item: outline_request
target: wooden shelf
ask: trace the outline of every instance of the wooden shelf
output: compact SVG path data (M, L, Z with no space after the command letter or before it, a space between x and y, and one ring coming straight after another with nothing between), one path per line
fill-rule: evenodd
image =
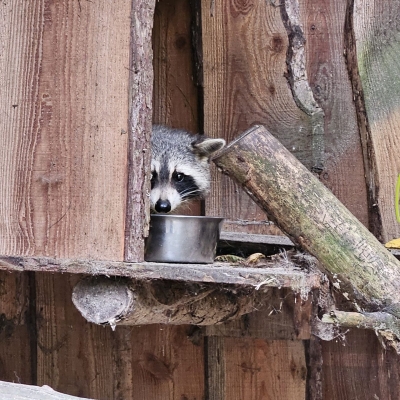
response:
M232 265L228 263L200 264L173 264L148 262L138 263L117 262L86 260L71 260L42 257L18 257L0 256L0 269L11 271L23 271L46 272L83 274L113 276L122 276L139 280L148 280L159 279L189 282L208 282L240 285L278 287L305 288L312 289L320 286L321 275L315 267L308 270L298 267L290 261L280 260L268 261L255 267L239 265Z

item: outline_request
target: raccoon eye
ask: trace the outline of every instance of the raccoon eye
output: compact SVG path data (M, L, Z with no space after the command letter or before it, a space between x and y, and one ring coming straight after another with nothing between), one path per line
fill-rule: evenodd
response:
M177 182L179 182L183 181L183 180L185 176L183 173L181 173L175 172L174 177Z
M157 175L158 174L154 171L152 171L151 176L151 188L153 188L155 184Z

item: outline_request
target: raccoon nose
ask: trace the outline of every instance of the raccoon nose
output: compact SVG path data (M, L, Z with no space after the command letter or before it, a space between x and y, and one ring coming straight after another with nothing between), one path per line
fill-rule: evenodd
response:
M157 212L164 213L168 213L170 210L171 212L171 205L169 201L167 200L163 200L159 199L155 205L155 209Z

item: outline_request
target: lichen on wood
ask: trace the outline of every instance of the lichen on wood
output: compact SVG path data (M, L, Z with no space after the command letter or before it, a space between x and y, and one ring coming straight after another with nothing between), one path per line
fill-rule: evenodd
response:
M333 194L262 126L256 126L247 131L223 150L214 161L221 170L239 183L244 189L271 217L284 232L296 243L316 257L321 263L324 272L328 274L334 286L360 311L380 311L385 309L396 317L400 316L400 262L382 246L378 241L340 202Z

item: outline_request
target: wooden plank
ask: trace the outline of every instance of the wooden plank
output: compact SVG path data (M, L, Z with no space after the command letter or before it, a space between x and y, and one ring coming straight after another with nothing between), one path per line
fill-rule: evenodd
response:
M143 261L144 253L144 239L148 234L150 219L150 205L149 198L151 169L150 171L151 157L150 144L152 124L153 57L151 45L151 37L155 4L154 0L143 1L139 0L132 0L132 6L130 32L129 96L129 141L128 164L128 186L126 214L125 261ZM130 3L126 2L125 7Z
M290 262L279 260L265 263L263 269L261 264L256 267L238 266L233 266L227 263L201 264L179 264L147 263L127 263L80 260L65 260L45 258L35 258L8 257L0 260L0 268L17 271L58 272L80 274L115 276L122 276L137 279L165 279L192 282L204 282L247 285L258 287L264 286L271 287L290 287L296 290L303 289L307 291L320 286L321 275L314 267L311 271L303 270ZM309 265L307 260L303 260L304 264L299 263L298 265Z
M162 0L157 3L155 14L153 37L155 80L153 98L153 122L187 130L196 133L198 129L198 91L194 81L193 52L191 38L191 15L190 4L183 0Z
M400 389L399 385L400 373L398 357L392 349L384 349L373 332L358 330L352 330L339 336L336 340L328 342L322 342L323 363L322 367L323 379L323 400L368 399L400 399Z
M113 370L115 366L112 350L112 331L86 322L72 304L71 297L72 287L79 278L79 276L43 273L36 275L37 321L37 385L48 385L61 392L73 395L101 399L113 399L114 379L118 379Z
M372 205L378 214L373 231L385 242L400 237L400 224L396 221L395 212L395 187L400 168L400 136L399 132L400 116L400 85L397 77L398 75L400 51L399 20L392 17L400 13L400 1L394 0L384 2L374 1L367 4L362 1L349 2L349 18L352 23L354 43L357 45L350 49L355 57L349 67L354 70L358 67L359 82L361 86L361 96L365 104L365 109L357 110L366 121L366 130L363 139L369 189L371 193Z
M132 354L133 359L132 370L132 385L134 389L133 400L152 399L204 399L204 361L202 339L195 345L189 339L189 328L185 326L174 327L159 325L154 325L144 328L131 328Z
M3 222L0 227L1 254L68 256L80 256L85 258L123 260L126 189L126 171L128 99L126 95L128 88L129 44L129 16L131 3L125 0L117 7L110 7L107 1L96 2L80 1L51 2L43 0L30 3L4 4L0 31L3 47L0 58L0 70L2 94L2 115L0 129L0 162L1 180L8 183L1 186L0 216Z
M312 166L312 145L310 139L311 123L309 117L297 107L285 77L286 69L286 53L288 46L288 36L281 17L280 7L274 7L272 2L258 1L250 3L232 3L228 1L215 2L210 0L202 4L203 51L204 67L204 122L205 132L216 137L223 137L229 141L252 125L258 123L264 124L290 149L308 166ZM224 230L266 234L278 232L276 228L269 225L263 212L236 186L227 178L216 175L213 193L206 206L207 214L227 217ZM248 222L247 226L240 225L237 220Z
M305 400L307 370L303 342L299 341L267 341L260 339L217 338L208 338L208 357L209 363L208 382L208 400L233 400L278 399Z
M34 286L33 274L2 272L0 274L0 379L6 381L28 384L36 384L36 360L35 325L34 315L32 315L32 305L34 308L34 298L30 297L32 293L32 283Z
M322 181L346 206L364 225L368 226L368 209L363 157L351 84L343 55L344 41L344 22L346 15L347 1L328 2L311 0L300 0L299 5L302 24L306 41L305 46L308 77L315 97L325 114L325 165L320 177Z

